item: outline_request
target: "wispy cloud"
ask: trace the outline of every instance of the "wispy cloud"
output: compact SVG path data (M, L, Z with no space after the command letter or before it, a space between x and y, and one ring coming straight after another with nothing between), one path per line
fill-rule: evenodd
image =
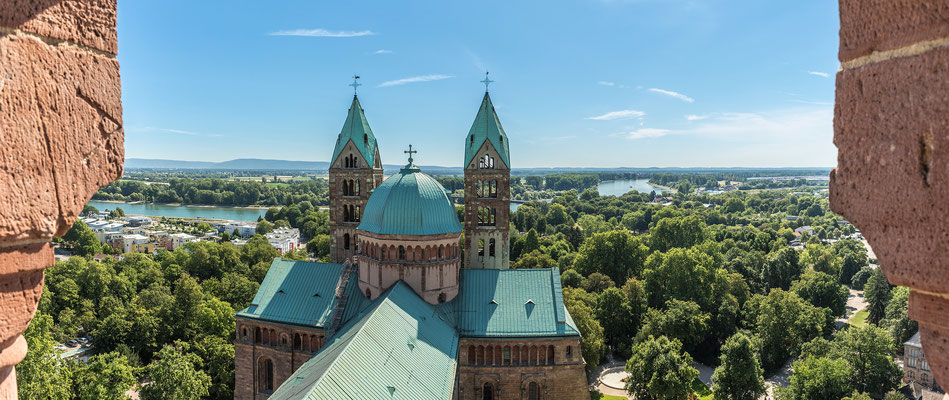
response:
M817 101L808 100L796 99L789 99L788 101L790 102L815 105L820 105L824 106L833 105L833 102Z
M705 119L709 117L708 115L686 115L685 117L688 121L692 121L701 120Z
M689 103L693 103L694 99L681 93L676 92L662 89L654 88L647 89L652 92L661 94L676 98Z
M831 75L829 74L824 72L812 71L808 71L809 74L825 78L827 78Z
M357 31L332 31L324 29L295 29L293 30L282 30L269 33L270 36L292 36L315 37L356 37L374 35L375 33L369 30Z
M597 83L598 85L611 86L611 87L616 85L615 84L614 82L606 81L598 81Z
M385 87L401 85L409 83L426 82L447 79L455 77L451 75L433 74L428 75L424 75L406 78L395 80L387 81L380 84L376 87Z
M136 132L154 132L165 133L180 134L192 136L207 137L221 137L224 135L218 134L209 134L177 129L163 128L157 127L147 126L145 127L134 127L126 128L127 131Z
M671 131L666 129L648 128L642 128L623 134L629 139L638 139L655 138L667 135Z
M630 118L639 118L645 116L645 112L637 110L622 110L609 112L602 115L592 117L588 117L585 119L596 120L610 120Z
M375 51L374 54L391 54L394 52L391 50L382 49Z

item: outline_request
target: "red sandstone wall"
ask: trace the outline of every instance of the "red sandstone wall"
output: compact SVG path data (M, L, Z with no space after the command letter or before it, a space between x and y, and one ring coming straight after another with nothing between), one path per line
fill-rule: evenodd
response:
M16 387L13 366L25 356L26 345L21 335L35 310L43 286L43 270L53 264L51 238L66 233L83 206L97 189L121 176L124 154L119 66L115 58L117 48L115 0L5 0L0 3L0 399L16 399Z
M893 0L840 0L840 58L842 69L837 75L834 127L834 141L839 151L837 168L831 172L830 195L831 207L859 227L877 254L881 266L892 283L912 287L909 309L910 317L919 321L924 350L938 382L949 383L949 130L949 1Z

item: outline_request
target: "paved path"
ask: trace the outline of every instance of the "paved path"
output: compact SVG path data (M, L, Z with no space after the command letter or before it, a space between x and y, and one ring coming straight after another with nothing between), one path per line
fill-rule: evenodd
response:
M847 304L844 316L841 317L836 320L836 327L838 330L857 312L867 308L868 304L865 298L863 291L861 291L850 289L847 301Z
M601 379L603 372L609 369L625 366L625 361L611 361L613 362L608 362L599 366L592 372L588 374L589 390L596 390L603 394L628 398L624 390L615 389L605 385Z

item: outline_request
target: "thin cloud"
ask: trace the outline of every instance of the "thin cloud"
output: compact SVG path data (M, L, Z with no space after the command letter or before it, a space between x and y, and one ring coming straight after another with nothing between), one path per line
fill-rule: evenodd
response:
M828 73L815 71L808 71L809 74L825 78L828 78L830 75Z
M689 121L693 121L706 119L710 116L706 115L686 115L685 118Z
M614 82L606 81L598 81L597 83L598 85L611 86L611 87L616 85L615 84Z
M648 128L642 128L637 130L629 132L625 134L626 138L633 140L639 139L654 138L660 137L664 136L668 134L672 131L666 129Z
M588 117L585 119L596 120L610 120L630 118L640 118L645 116L645 112L637 110L622 110L609 112L602 115L592 117Z
M694 99L681 93L676 92L662 89L654 88L647 89L652 92L661 94L676 98L689 103L693 103Z
M394 52L391 50L382 49L375 51L374 54L391 54Z
M401 85L409 83L426 82L447 79L455 77L451 75L434 74L429 75L425 75L412 77L389 81L383 82L376 87L385 87Z
M357 31L332 31L324 29L295 29L293 30L282 30L269 33L270 36L291 36L314 37L356 37L374 35L375 33L369 30Z
M221 137L224 135L218 134L209 134L190 131L177 129L155 127L149 126L144 127L136 128L127 128L127 130L135 132L157 132L179 134L202 137Z

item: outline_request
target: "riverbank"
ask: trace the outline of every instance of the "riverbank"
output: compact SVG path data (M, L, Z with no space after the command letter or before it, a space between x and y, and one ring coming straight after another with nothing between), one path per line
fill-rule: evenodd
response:
M89 202L112 203L117 204L140 205L144 205L178 207L215 208L242 209L263 210L267 210L271 207L281 208L278 206L242 206L220 205L187 204L181 203L162 203L138 201L132 202L117 200L103 200L93 199Z
M212 205L197 205L161 204L142 202L126 202L118 201L90 200L87 204L101 210L121 207L126 215L139 215L153 217L186 218L191 218L215 220L248 221L256 221L266 214L267 207L232 207Z

